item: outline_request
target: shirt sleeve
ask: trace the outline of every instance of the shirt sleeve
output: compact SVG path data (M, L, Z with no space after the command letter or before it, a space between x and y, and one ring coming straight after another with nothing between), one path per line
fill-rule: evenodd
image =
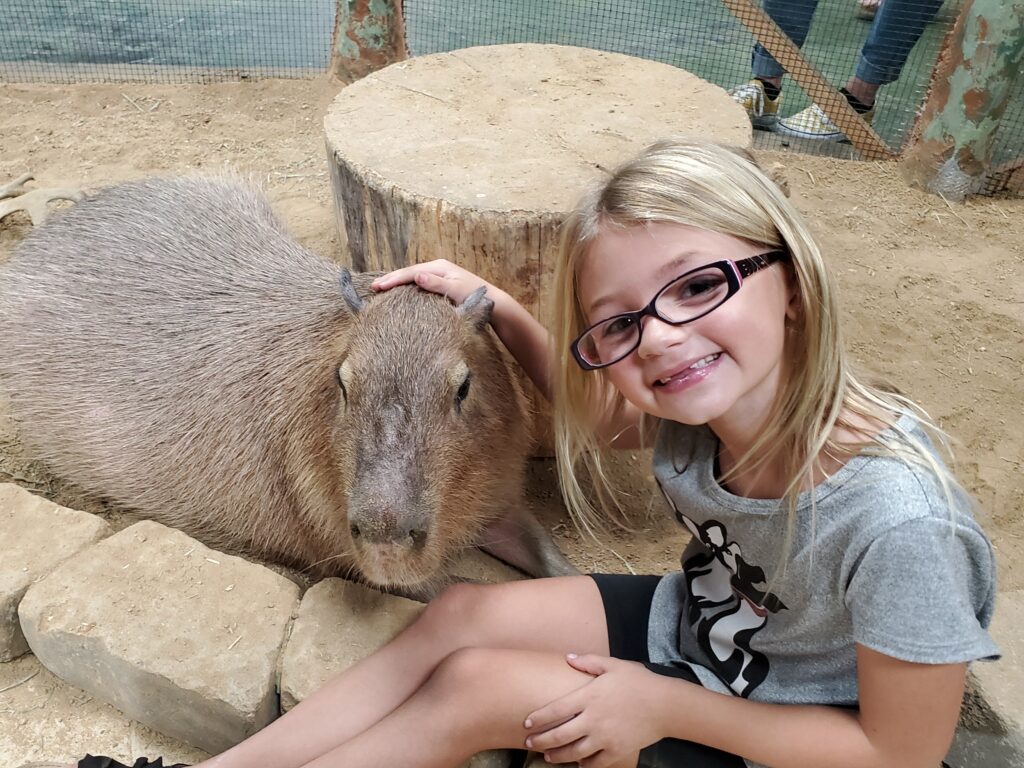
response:
M891 657L918 663L952 663L998 658L999 652L987 631L994 604L994 561L990 545L980 530L966 524L936 517L922 517L891 527L873 540L862 554L849 579L845 600L851 615L855 641Z

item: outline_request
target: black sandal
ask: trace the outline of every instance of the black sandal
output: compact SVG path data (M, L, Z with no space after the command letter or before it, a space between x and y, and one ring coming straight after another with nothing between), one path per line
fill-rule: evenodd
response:
M164 766L162 757L159 757L154 760L142 757L138 758L132 766L128 766L109 757L105 756L94 756L87 753L84 758L78 761L77 768L190 768L187 764L180 763Z

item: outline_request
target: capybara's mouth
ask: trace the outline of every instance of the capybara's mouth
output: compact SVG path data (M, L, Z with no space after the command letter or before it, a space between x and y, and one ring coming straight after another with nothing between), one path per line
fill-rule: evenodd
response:
M438 575L441 568L442 560L430 547L417 551L412 551L407 547L397 544L372 544L356 546L356 561L361 572L368 581L380 587L417 587L434 580Z

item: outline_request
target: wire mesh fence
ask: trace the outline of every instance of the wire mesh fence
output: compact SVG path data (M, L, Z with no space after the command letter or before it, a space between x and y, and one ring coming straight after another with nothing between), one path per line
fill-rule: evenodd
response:
M304 77L321 73L328 64L335 6L334 0L6 0L0 30L0 80L65 83L91 81L189 82L246 77Z
M855 156L873 132L880 150L900 151L925 95L939 51L964 0L761 0L762 6L748 0L409 0L403 3L410 54L420 55L479 45L522 42L554 43L602 49L656 60L683 68L727 89L746 88L757 125L771 129L756 132L756 145ZM307 77L323 72L329 60L337 0L7 0L0 36L0 80L66 83L85 80L163 82L188 82L247 77ZM1024 142L1024 81L1021 77L995 137L994 164L1006 163L1020 156ZM838 126L813 106L835 104L837 90L845 86L863 99L852 107L863 116ZM793 58L778 62L758 42L766 43L775 24L800 48ZM845 128L860 149L829 140ZM742 24L736 9L752 8ZM768 92L753 79L757 76L769 82ZM771 86L781 84L781 98L775 98ZM864 110L873 95L877 97L872 110Z

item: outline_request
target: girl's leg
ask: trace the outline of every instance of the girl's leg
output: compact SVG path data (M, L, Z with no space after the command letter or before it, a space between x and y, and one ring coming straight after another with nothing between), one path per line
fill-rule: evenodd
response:
M433 601L416 621L383 648L342 673L281 718L238 745L202 764L206 768L297 768L356 736L388 715L424 684L441 661L459 649L481 647L517 649L562 654L568 652L608 654L608 635L602 599L593 580L588 575L484 585L457 584Z
M442 661L424 685L392 713L362 733L308 764L305 768L378 768L382 766L401 766L405 768L452 768L479 751L496 748L523 748L527 732L522 723L528 713L584 685L593 678L570 667L561 653L475 648L465 648L455 652ZM636 768L638 752L624 762L622 768Z

